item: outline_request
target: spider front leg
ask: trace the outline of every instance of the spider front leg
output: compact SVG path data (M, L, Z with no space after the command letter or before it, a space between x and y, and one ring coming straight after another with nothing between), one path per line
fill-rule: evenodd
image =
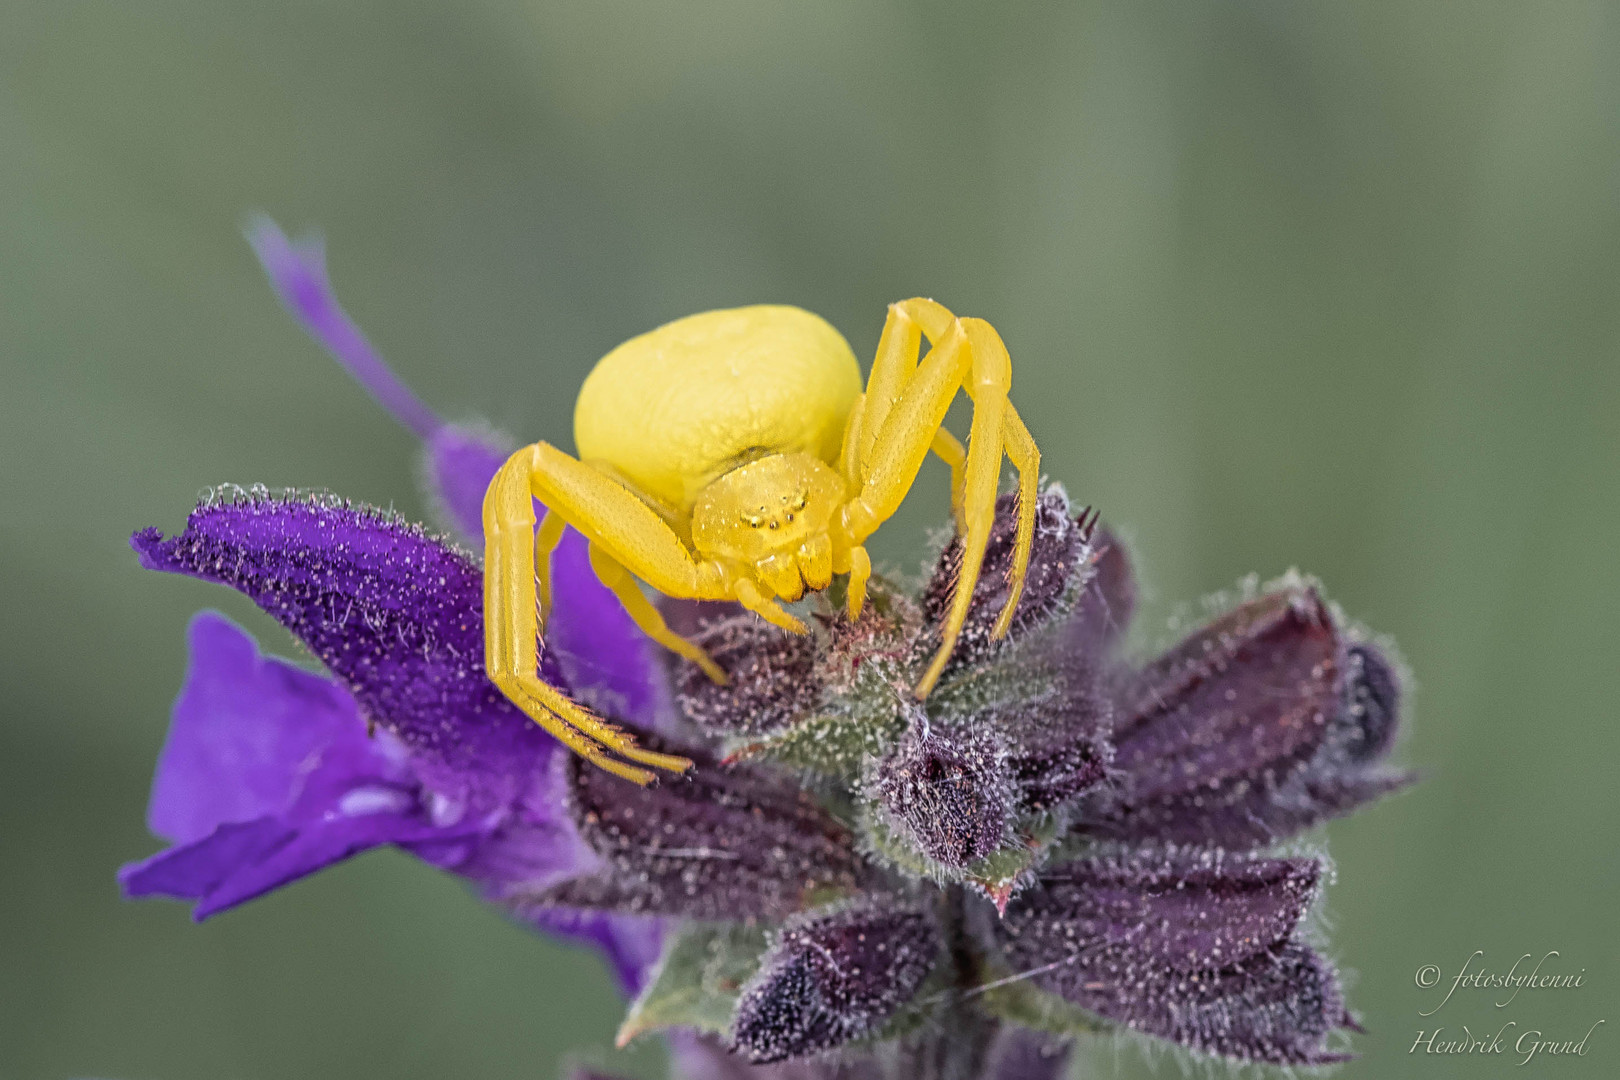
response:
M486 547L484 587L485 667L490 678L514 704L571 749L602 768L640 784L652 783L657 774L619 760L611 755L678 773L691 766L687 759L641 749L630 736L573 701L538 676L534 495L539 494L534 481L543 458L540 445L518 451L502 466L486 493L483 510Z
M863 607L868 584L872 571L870 556L864 546L856 545L834 556L833 567L835 573L845 573L849 575L847 589L847 604L848 618L852 622L859 618Z
M1008 452L1020 474L1020 509L1014 560L1008 576L1008 598L992 634L1005 635L1023 587L1033 535L1039 453L1008 399L1012 368L1004 344L989 324L977 319L954 319L942 325L939 306L930 301L908 301L893 306L883 340L887 344L894 324L910 319L928 331L933 347L895 397L859 466L865 482L840 518L850 541L860 543L897 509L914 480L924 456L936 445L936 435L957 389L965 389L975 403L966 461L960 467L959 519L963 535L963 557L950 609L943 624L941 645L914 691L919 699L928 696L941 675L966 620L993 522L1002 455ZM889 381L898 362L880 346L879 360L874 365L872 385L878 385L880 366ZM863 426L875 416L871 388L864 409Z

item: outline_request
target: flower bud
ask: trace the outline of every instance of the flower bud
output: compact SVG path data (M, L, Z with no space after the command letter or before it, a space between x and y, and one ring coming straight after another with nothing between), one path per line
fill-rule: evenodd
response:
M1000 847L1008 832L1013 802L1012 785L1001 748L987 733L953 732L949 738L933 731L919 707L911 730L877 768L871 788L894 821L925 855L947 866L962 868Z
M755 1063L777 1062L826 1050L873 1031L913 997L936 964L943 944L933 917L919 909L882 910L870 903L789 923L766 956L759 971L744 990L733 1021L732 1039L735 1049Z

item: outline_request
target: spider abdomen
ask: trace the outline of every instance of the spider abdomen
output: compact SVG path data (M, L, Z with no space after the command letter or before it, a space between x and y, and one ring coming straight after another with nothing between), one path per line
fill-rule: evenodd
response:
M859 368L851 348L839 332L819 316L795 307L761 305L707 312L683 318L623 343L601 359L583 384L575 410L575 439L580 458L608 463L638 488L683 513L689 511L697 492L724 472L764 453L808 453L825 462L836 462L847 416L861 390Z

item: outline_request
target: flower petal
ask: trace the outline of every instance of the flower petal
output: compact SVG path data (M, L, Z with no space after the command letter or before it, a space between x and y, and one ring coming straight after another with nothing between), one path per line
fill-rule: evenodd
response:
M297 830L276 818L267 817L245 822L222 824L208 836L161 852L145 860L127 865L119 871L119 880L127 897L159 895L182 899L197 900L206 896L240 868L279 849L293 838Z
M276 818L264 818L248 823L222 825L207 838L167 850L119 872L127 896L161 895L198 901L192 917L199 921L373 847L436 835L438 830L412 812L396 813L378 812L318 819L294 826ZM402 799L414 809L414 801L401 792Z
M508 440L494 432L455 425L443 424L424 440L424 464L428 490L437 503L443 517L464 540L475 544L482 544L482 504L490 482L514 449Z
M350 779L394 779L403 774L397 755L390 755L387 744L367 739L365 723L349 693L331 680L261 654L251 637L220 614L205 611L194 618L188 630L190 658L186 680L175 705L168 735L156 771L147 820L153 833L181 845L203 838L221 824L280 814L294 803L311 772L337 772Z
M317 236L293 241L266 215L254 215L245 231L273 287L286 308L322 346L396 418L422 438L427 438L439 425L438 417L397 378L337 300L326 271L324 246Z
M149 529L131 539L145 566L226 584L248 596L302 641L348 687L364 712L407 745L416 775L433 791L478 813L508 805L518 797L557 745L489 683L483 670L482 578L468 556L389 514L330 501L254 494L208 501L193 511L182 534L169 540Z
M1293 935L1315 894L1320 866L1309 860L1255 860L1205 853L1194 855L1136 855L1074 863L1046 875L1039 886L1015 900L999 929L1010 964L1043 988L1110 1019L1197 1049L1238 1059L1286 1064L1318 1064L1340 1059L1325 1049L1326 1036L1346 1022L1343 1001L1333 969Z
M424 816L403 747L384 730L370 737L352 697L336 683L261 654L250 637L218 614L206 613L194 619L190 632L191 662L158 769L148 816L154 832L176 842L175 847L124 869L119 875L127 896L164 895L200 901L193 914L199 920L377 844L446 837L446 831Z
M180 822L169 829L178 846L124 870L120 876L128 896L160 894L200 901L193 915L199 920L374 846L391 843L410 850L426 861L484 885L494 897L518 883L535 888L591 869L598 862L561 813L560 779L543 770L513 803L494 813L474 814L463 804L419 786L408 750L384 728L370 735L350 695L335 683L260 655L251 638L218 615L206 614L194 621L192 672L176 710L153 799L153 821Z
M624 991L632 998L641 991L662 950L664 926L663 920L651 917L614 914L596 910L550 907L526 909L523 917L536 927L550 934L572 939L597 947L606 955Z

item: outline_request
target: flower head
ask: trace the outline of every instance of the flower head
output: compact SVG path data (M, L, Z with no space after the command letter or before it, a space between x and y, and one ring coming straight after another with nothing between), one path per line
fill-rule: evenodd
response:
M1397 731L1400 677L1382 648L1348 624L1299 576L1255 593L1146 664L1121 648L1136 596L1124 547L1054 484L1041 493L1028 584L1007 637L995 639L1017 508L1004 498L958 649L926 703L909 692L937 644L960 553L950 544L916 594L874 577L864 615L851 623L831 597L799 638L731 609L699 611L687 627L731 677L720 687L686 664L666 671L583 563L583 544L558 566L555 617L541 653L545 677L635 730L645 744L690 757L693 770L643 789L583 764L517 711L483 675L481 571L457 544L390 515L330 498L227 490L204 501L174 538L146 529L132 540L145 566L219 582L245 594L287 628L326 668L320 676L267 657L221 616L199 615L191 628L192 664L155 780L149 823L174 846L122 872L127 892L191 898L201 919L374 845L393 844L467 880L533 926L600 944L635 994L620 1040L666 1030L684 1076L779 1080L946 1075L1003 1080L1055 1079L1074 1040L1104 1030L1133 1031L1221 1059L1310 1066L1343 1059L1336 1032L1355 1028L1335 972L1305 930L1325 874L1322 860L1280 846L1307 828L1409 783L1410 773L1383 765ZM477 530L476 501L501 458L486 435L443 424L395 380L332 299L318 251L259 224L253 241L290 309L424 441L440 503L465 535Z

